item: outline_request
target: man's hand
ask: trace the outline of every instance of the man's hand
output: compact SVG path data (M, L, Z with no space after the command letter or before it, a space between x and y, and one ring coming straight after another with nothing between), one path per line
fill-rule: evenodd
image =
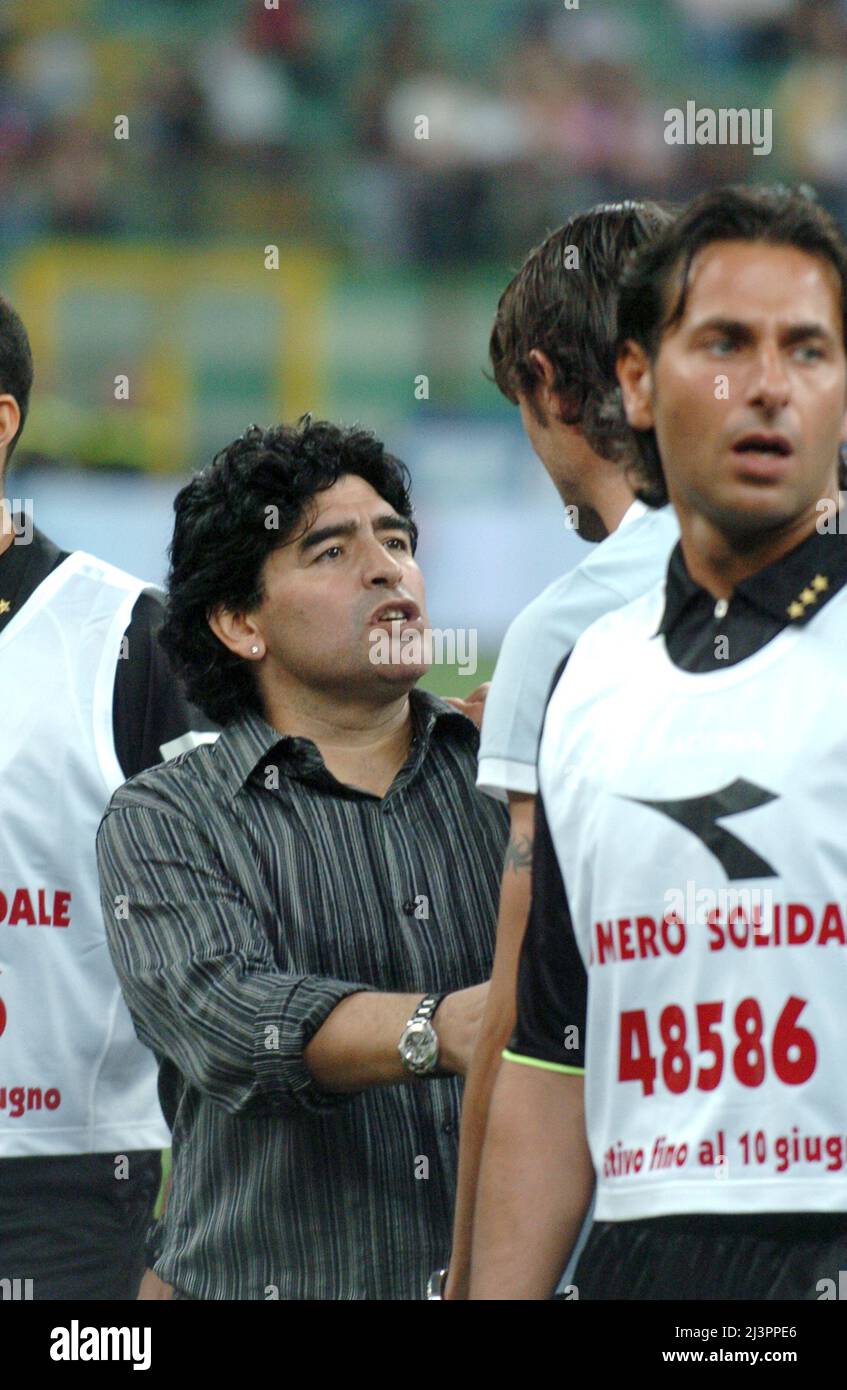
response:
M480 685L465 698L455 697L448 697L447 702L469 718L479 730L481 727L485 703L490 688L491 682L485 682Z
M439 1067L462 1076L466 1074L476 1042L489 988L489 981L447 995L436 1011L433 1024L439 1039Z
M144 1273L137 1297L137 1301L171 1300L173 1296L173 1287L161 1280L154 1271L148 1268Z

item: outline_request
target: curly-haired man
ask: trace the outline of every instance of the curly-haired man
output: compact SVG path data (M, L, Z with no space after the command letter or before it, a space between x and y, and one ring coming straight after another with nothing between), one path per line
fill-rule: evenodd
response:
M98 839L103 905L114 960L139 1036L159 1057L162 1105L173 1128L174 1179L155 1272L185 1298L420 1298L430 1270L447 1256L456 1170L461 1085L481 1013L492 956L499 871L506 840L506 813L474 789L477 730L462 713L414 688L426 668L426 603L405 469L371 434L306 419L299 428L249 429L178 494L163 641L196 702L224 728L218 741L133 780L111 803Z

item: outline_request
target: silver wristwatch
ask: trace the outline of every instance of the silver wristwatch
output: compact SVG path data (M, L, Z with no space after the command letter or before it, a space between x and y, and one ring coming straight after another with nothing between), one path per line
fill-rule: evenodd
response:
M432 1022L433 1015L444 997L444 993L425 996L403 1030L398 1045L398 1050L406 1070L417 1076L425 1076L433 1074L437 1067L439 1052L439 1040Z

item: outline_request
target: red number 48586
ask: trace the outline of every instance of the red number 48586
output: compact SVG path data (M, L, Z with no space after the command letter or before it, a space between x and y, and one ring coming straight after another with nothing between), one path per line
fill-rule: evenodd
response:
M807 1081L816 1069L817 1047L810 1031L797 1025L807 1001L791 995L778 1017L771 1042L771 1063L775 1076L786 1085L798 1085ZM731 1055L732 1072L741 1084L752 1088L761 1085L766 1075L766 1059L763 1041L764 1021L758 1000L748 997L739 1002L734 1015L735 1043ZM658 1064L651 1050L646 1012L642 1009L620 1013L619 1081L640 1081L645 1096L654 1093ZM661 1067L664 1086L673 1094L685 1093L692 1081L693 1061L686 1046L688 1030L685 1014L680 1006L671 1003L661 1012L658 1025L662 1044ZM723 1018L724 1002L714 1001L695 1005L699 1053L710 1054L710 1064L697 1066L696 1088L705 1091L714 1090L722 1080L725 1058L724 1040L719 1028Z

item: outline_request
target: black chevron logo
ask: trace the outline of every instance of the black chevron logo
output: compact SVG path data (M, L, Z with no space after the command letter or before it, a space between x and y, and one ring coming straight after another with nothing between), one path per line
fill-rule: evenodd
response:
M678 800L657 800L629 797L623 798L654 809L667 816L694 834L720 862L730 881L756 877L777 876L777 871L753 850L718 822L731 816L757 808L777 799L777 795L744 779L737 780L712 793Z

